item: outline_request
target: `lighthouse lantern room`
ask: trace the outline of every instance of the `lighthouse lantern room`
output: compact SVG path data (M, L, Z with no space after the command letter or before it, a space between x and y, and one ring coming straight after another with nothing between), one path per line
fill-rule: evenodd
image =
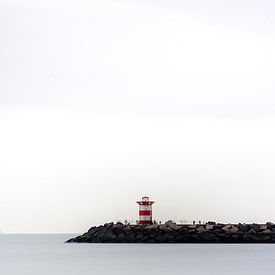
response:
M143 196L141 201L137 201L137 202L139 205L139 224L152 224L152 204L155 202L149 200L149 197L145 196Z

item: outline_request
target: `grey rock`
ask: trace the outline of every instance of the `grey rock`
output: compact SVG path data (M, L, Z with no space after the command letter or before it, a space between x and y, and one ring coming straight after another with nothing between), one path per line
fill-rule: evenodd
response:
M240 231L246 233L244 232L248 232L250 228L249 225L243 224L239 224L238 227Z
M275 226L275 224L271 222L267 222L266 225L267 225L267 229L273 230L271 229L274 228Z
M232 226L229 230L229 232L233 234L239 231L239 228L236 226Z
M247 233L246 231L246 235L254 235L258 233L253 229L250 229Z
M231 224L228 224L223 227L222 228L223 231L228 232L230 231L228 230L232 227Z
M200 233L208 231L202 226L200 226L196 228L196 231Z
M116 236L115 240L118 242L125 242L125 235L122 233L120 233L120 234Z
M159 225L157 224L151 224L153 225L148 225L143 228L146 230L147 230L150 229L148 230L154 229L158 229L159 227Z
M271 234L273 232L269 229L267 229L263 231L262 230L261 234Z
M250 225L251 228L257 232L260 230L260 226L261 225L257 224L254 223Z
M125 233L125 241L128 242L132 243L136 241L136 236L134 232L132 230L130 233L129 231L126 235Z
M170 227L165 224L164 225L160 225L159 228L161 231L166 232L170 232L174 230L170 228L172 227Z
M188 225L188 227L187 225L188 229L196 229L198 227L195 225Z
M132 232L132 230L130 226L128 225L124 227L123 226L123 231L125 234L129 234L127 233Z
M251 235L249 235L249 239L255 241L260 241L260 240L259 236L255 234L256 235L253 234Z
M111 230L115 235L119 235L119 234L123 233L123 227L118 225L114 225L112 229Z
M259 230L266 230L267 228L267 224L260 224L260 226Z
M143 238L143 234L140 232L136 234L136 239L139 240Z
M181 229L181 226L178 225L174 222L170 220L166 222L165 223L166 226L171 228L172 229L176 231Z
M267 241L271 240L272 237L269 235L264 235L260 238L262 239L260 240Z
M207 223L205 229L206 227L206 230L210 231L214 229L214 225L212 224Z
M87 233L92 235L94 233L98 230L98 228L94 226L95 227L91 227L87 232Z

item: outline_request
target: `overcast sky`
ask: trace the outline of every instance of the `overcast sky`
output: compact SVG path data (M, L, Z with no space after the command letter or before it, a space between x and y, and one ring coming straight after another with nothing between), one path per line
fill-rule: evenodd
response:
M177 221L210 220L225 222L258 222L275 221L275 92L275 2L271 0L209 0L161 1L47 0L0 0L0 230L6 232L83 232L93 225L125 219L135 221L138 217L138 205L134 202L146 194L156 202L153 206L153 217L162 221L173 219Z

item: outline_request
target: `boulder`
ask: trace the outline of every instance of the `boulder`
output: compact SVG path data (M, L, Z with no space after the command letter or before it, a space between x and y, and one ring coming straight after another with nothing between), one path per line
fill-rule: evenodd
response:
M136 242L136 236L134 232L132 230L130 233L129 231L126 235L125 233L125 241L128 242L132 243Z
M228 224L223 227L222 228L223 231L228 232L230 231L228 230L232 227L231 224Z
M154 238L156 235L160 234L160 230L158 226L148 226L144 228L143 235L146 235L150 237L150 238Z
M131 226L132 231L136 233L143 232L144 231L144 227L139 225L134 225L136 226Z
M119 234L123 233L123 227L118 225L114 225L111 229L111 230L115 235L119 235Z
M216 237L218 237L219 238L221 242L229 242L231 238L231 235L230 235L225 232L221 233L216 233Z
M95 227L91 227L87 232L88 234L92 235L99 230L98 229L98 228L94 226Z
M261 241L262 240L266 242L269 242L267 241L271 240L272 237L269 235L262 235L261 237Z
M205 229L206 227L206 230L210 231L214 229L214 225L212 224L207 223Z
M143 228L146 230L147 230L150 229L148 230L155 229L159 229L159 225L157 224L151 224L153 225L148 225Z
M165 243L166 240L164 236L163 238L163 235L158 235L153 239L158 243Z
M127 233L132 232L132 230L130 226L128 225L124 227L122 228L124 229L122 229L125 234L129 234Z
M253 235L248 235L248 240L257 242L260 241L260 237L256 234L251 234Z
M140 232L136 234L136 240L139 240L143 238L143 236L142 232Z
M191 237L195 242L199 242L201 239L199 235L197 234L192 234Z
M263 231L262 230L261 234L271 234L273 232L269 229L267 229Z
M266 230L267 228L267 224L260 224L260 226L259 230Z
M145 235L143 235L143 236L140 240L140 241L145 243L149 241L149 237Z
M239 237L240 239L240 235L238 234L232 234L232 238L234 239L235 242Z
M196 231L200 233L208 231L202 226L200 226L196 228Z
M192 224L188 225L188 229L196 229L197 225L190 225Z
M111 228L113 227L114 223L112 222L108 223L106 223L105 222L104 227Z
M160 224L159 229L164 232L169 232L173 231L173 229L165 224L161 225Z
M266 225L267 225L267 229L273 230L271 229L274 228L275 226L275 224L271 222L267 222Z
M229 230L230 233L233 234L239 231L239 228L236 226L232 226Z
M244 234L248 235L256 235L257 233L254 229L250 229L249 231Z
M255 230L257 233L260 229L260 225L258 224L253 223L253 224L250 225L251 229Z
M181 234L187 233L188 232L188 228L187 228L183 226L182 225L180 230L178 230L182 233Z
M180 226L175 223L171 221L169 221L165 223L166 225L167 226L176 231L180 230L181 228L181 226Z
M120 233L120 234L116 236L115 241L119 243L125 242L125 235L122 233Z
M225 226L226 225L222 223L218 223L215 225L215 229L217 226L217 228L221 228Z
M240 231L244 233L249 231L250 228L249 225L245 224L239 224L238 227Z

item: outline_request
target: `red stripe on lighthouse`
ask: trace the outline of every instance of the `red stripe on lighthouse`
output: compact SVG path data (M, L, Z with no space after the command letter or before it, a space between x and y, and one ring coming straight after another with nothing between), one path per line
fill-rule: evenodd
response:
M152 212L151 210L140 210L139 212L139 216L150 216Z

